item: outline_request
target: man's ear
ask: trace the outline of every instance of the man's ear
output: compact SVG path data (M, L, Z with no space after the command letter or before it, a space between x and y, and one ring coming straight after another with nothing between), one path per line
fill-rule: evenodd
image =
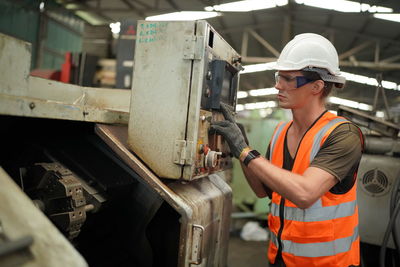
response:
M324 81L320 80L316 80L313 84L312 91L315 95L316 94L322 93L323 90L325 85Z

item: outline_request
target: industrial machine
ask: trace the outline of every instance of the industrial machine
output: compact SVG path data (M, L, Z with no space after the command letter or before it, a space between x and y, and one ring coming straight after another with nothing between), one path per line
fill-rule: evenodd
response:
M0 265L15 264L17 258L25 266L172 266L226 266L226 260L232 197L227 181L230 176L231 156L228 147L220 136L209 134L210 123L223 117L219 110L221 101L235 108L241 58L206 21L175 22L138 21L132 90L105 89L84 87L29 76L30 56L30 45L19 40L0 34L0 122L2 128L0 142L0 223Z
M399 247L400 243L399 235L400 219L398 215L400 207L400 140L398 137L400 130L400 126L353 109L351 108L340 106L338 110L338 114L344 116L360 126L363 131L365 140L365 149L359 166L357 180L357 195L359 211L359 230L361 242L381 247L380 250L380 266L383 266L386 248L397 249L394 251L400 251ZM396 267L396 258L391 264ZM365 266L373 266L366 263ZM375 253L370 253L370 257ZM379 258L376 254L374 258Z

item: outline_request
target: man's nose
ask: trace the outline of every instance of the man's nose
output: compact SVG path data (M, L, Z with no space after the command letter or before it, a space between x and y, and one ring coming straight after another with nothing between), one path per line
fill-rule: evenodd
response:
M283 89L281 82L277 81L275 83L275 87L276 89L282 91L280 90L284 90Z

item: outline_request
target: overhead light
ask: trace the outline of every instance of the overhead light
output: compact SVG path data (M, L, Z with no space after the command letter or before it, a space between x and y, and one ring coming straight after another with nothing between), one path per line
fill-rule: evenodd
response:
M331 0L327 1L315 0L295 0L296 3L314 7L332 10L343 12L371 12L369 13L383 12L387 13L389 12L393 12L394 9L380 6L372 6L368 4L362 4L358 2L353 1L341 0Z
M242 104L237 104L236 107L236 111L240 111L244 110L244 105Z
M273 110L272 108L267 108L265 109L261 109L260 108L259 113L262 119L263 118L264 118L271 114L272 114Z
M265 101L267 102L262 102L248 103L244 105L244 109L251 110L251 109L255 109L268 108L277 107L277 103L274 101Z
M39 7L40 12L43 12L44 10L45 4L42 0L42 2L40 2Z
M182 12L177 12L169 13L153 16L146 17L146 20L157 21L189 21L203 19L211 18L213 17L220 16L221 14L217 12L192 11L180 11Z
M369 77L361 75L345 72L341 72L341 75L345 77L347 81L350 81L358 83L365 84L373 86L377 86L378 84L376 78ZM275 62L267 62L269 63L265 63L248 65L243 66L244 70L240 72L240 74L244 74L248 73L259 72L269 70L273 70L273 66L277 63ZM394 82L383 80L382 83L382 87L386 89L400 90L400 84L397 84Z
M87 22L91 25L97 26L98 25L102 25L106 24L105 21L106 20L95 13L79 10L74 12L76 13L75 14Z
M276 88L272 87L273 88L268 88L256 89L250 90L249 93L252 96L262 96L278 94L279 91Z
M276 62L270 62L266 63L254 64L251 65L243 66L244 69L239 73L241 74L250 73L259 72L267 70L273 70L273 68L276 64Z
M367 111L371 111L372 110L372 106L364 103L360 103L355 101L350 100L336 97L331 96L328 99L329 102L335 104L342 105L350 107Z
M265 9L272 8L279 6L283 6L288 4L288 0L247 0L243 1L239 1L218 5L204 7L206 11L210 11L231 12L249 12L249 11Z
M385 113L382 111L377 111L376 113L376 117L380 118L384 118L385 117Z
M68 9L72 10L79 9L80 6L77 4L69 3L65 5L65 8Z
M395 22L400 22L400 14L398 13L394 14L374 14L373 16L376 18L387 20Z
M120 22L116 22L114 23L110 23L109 26L111 29L112 33L117 34L120 32L121 28L121 24Z
M237 98L239 99L246 98L250 95L251 96L260 96L273 95L278 93L279 91L275 88L274 87L270 88L254 89L248 92L244 91L238 91L237 94Z
M341 76L342 74L346 79L347 81L351 81L363 84L365 84L373 86L377 86L378 84L377 80L374 78L369 77L361 75L349 73L347 72L341 72ZM383 80L382 83L382 87L386 89L400 90L400 85L399 85L394 82Z
M245 98L248 96L248 93L244 91L238 91L237 93L237 97L238 99Z

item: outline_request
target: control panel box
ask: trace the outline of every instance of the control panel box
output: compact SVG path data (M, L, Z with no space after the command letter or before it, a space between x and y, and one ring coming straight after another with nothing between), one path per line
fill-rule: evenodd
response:
M221 136L209 133L210 122L224 119L220 111L220 103L225 103L235 108L237 88L239 80L239 72L241 67L239 54L205 21L176 21L172 22L150 21L139 21L137 29L129 123L128 132L128 144L131 150L158 176L164 178L189 180L204 177L211 173L231 167L231 161L229 148Z

